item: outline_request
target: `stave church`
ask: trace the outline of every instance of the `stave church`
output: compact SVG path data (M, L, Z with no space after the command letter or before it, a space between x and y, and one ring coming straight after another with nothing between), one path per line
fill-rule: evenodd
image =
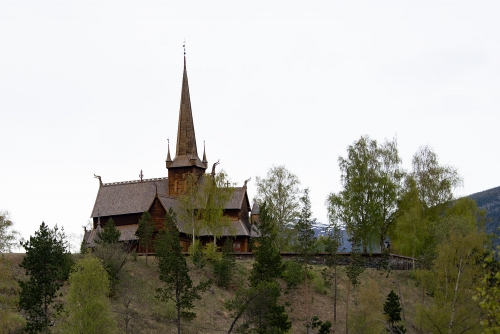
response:
M97 234L111 217L120 233L120 242L125 242L140 253L144 250L139 248L136 232L140 218L145 211L149 211L155 226L156 231L163 228L166 213L171 208L175 211L179 210L179 197L182 193L187 175L191 173L196 176L198 182L202 182L205 177L213 176L216 164L213 165L212 174L206 173L208 163L204 146L202 159L199 158L197 147L186 65L186 56L184 52L184 64L176 146L174 159L171 158L170 148L167 143L167 157L166 161L167 177L148 179L142 179L142 171L138 180L109 183L103 183L100 176L96 176L99 180L99 188L91 216L93 223L92 229L85 232L84 240L90 248L97 239ZM233 187L231 197L225 206L224 215L230 222L230 228L225 229L222 236L216 240L220 247L228 238L232 239L234 252L250 252L250 239L256 235L252 225L257 221L258 209L256 203L251 210L246 183L241 187ZM179 219L178 224L179 236L183 251L187 252L192 241L192 237L186 227L186 223ZM213 241L212 234L202 231L198 238L204 243Z

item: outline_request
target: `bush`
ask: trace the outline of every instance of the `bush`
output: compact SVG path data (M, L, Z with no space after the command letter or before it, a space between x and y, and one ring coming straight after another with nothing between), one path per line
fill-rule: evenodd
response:
M234 273L235 260L234 255L232 248L232 240L228 239L225 243L222 252L222 258L214 263L214 272L215 280L217 285L224 288L228 288Z
M295 289L296 287L304 281L304 269L302 264L291 260L286 260L288 261L284 261L285 269L283 272L282 276L286 283L289 290Z
M218 248L214 243L210 242L204 246L203 253L206 259L214 263L218 261L222 258L222 254L218 251Z
M118 283L118 276L121 270L126 263L129 259L130 253L123 249L123 245L119 243L103 243L97 245L93 254L96 257L102 260L105 269L108 275L110 283L110 294L113 295L116 291L116 286Z
M204 267L206 263L206 260L203 252L203 248L202 244L199 240L195 240L193 244L189 246L189 250L188 250L191 256L192 261L196 268L200 269Z
M308 279L310 278L313 284L314 288L314 290L318 293L323 294L327 294L328 290L325 283L324 279L319 275L316 273L312 271L309 271Z

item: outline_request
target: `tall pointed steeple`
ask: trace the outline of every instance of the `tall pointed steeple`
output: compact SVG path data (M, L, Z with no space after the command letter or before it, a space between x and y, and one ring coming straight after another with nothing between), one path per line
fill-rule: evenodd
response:
M168 150L166 162L166 166L167 168L171 166L172 165L172 161L170 153L169 139L167 139L168 145L167 143L168 147Z
M206 168L208 163L206 156L205 143L205 142L204 140L203 156L203 160L202 161L205 166Z
M193 118L190 98L186 64L186 56L184 51L184 65L182 85L181 98L178 123L178 127L176 151L176 155L170 167L180 167L195 166L206 169L205 165L198 156Z

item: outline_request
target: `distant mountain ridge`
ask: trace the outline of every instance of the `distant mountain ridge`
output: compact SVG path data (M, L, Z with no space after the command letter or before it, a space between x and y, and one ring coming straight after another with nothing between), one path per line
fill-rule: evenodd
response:
M479 208L486 210L486 216L487 220L486 225L486 233L494 233L498 236L494 241L495 246L500 244L500 232L498 229L500 226L500 185L499 187L493 188L480 192L469 195L468 197L474 200Z

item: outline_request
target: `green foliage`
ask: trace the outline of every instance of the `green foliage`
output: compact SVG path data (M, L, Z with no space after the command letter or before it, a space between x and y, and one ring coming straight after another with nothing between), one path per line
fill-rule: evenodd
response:
M438 329L442 331L448 330L454 332L460 332L466 329L471 330L478 330L478 321L481 317L481 310L477 304L470 302L475 293L474 288L479 282L484 273L481 262L484 257L484 246L486 242L486 235L478 231L477 223L473 218L465 216L460 217L452 216L440 220L439 228L435 229L436 238L439 242L436 247L436 256L431 269L418 272L419 276L434 298L431 308L421 310L420 317L428 329Z
M398 153L396 140L385 142L381 145L367 137L362 137L347 149L347 158L339 157L339 167L341 171L341 181L343 188L339 193L331 193L327 200L328 213L330 222L346 226L347 231L358 240L365 251L378 244L382 247L389 228L396 221L397 206L403 175L400 159Z
M301 191L299 188L300 182L297 176L285 168L285 166L273 166L268 171L266 178L257 177L256 183L257 187L257 198L260 207L265 202L267 206L269 216L274 225L277 233L276 243L279 251L287 250L287 246L291 244L291 240L293 236L292 229L294 222L299 215L298 206L299 208L299 198Z
M332 325L330 321L322 322L319 318L319 317L315 315L315 316L312 317L309 327L313 329L317 329L317 334L326 334L330 333L330 329Z
M359 277L366 269L364 260L361 253L359 243L355 238L351 238L352 248L350 258L350 263L346 269L346 273L349 279L351 284L356 287L361 283Z
M277 232L275 228L275 224L273 219L269 212L268 207L266 202L260 204L259 215L260 223L258 227L260 234L260 236L254 239L254 255L255 261L249 278L251 286L256 286L259 282L264 281L270 282L275 280L281 276L284 270L279 249L275 242L277 238Z
M6 252L10 252L15 245L18 237L19 237L19 233L12 229L14 223L10 219L9 212L5 211L0 211L0 254Z
M20 265L24 269L26 274L30 278L26 281L18 281L21 289L20 295L19 306L27 321L26 331L29 333L36 333L45 331L51 322L52 312L50 305L54 302L57 292L62 285L62 282L68 277L71 260L71 256L67 251L65 236L64 231L57 228L50 229L43 221L38 231L27 241L20 242L25 249L26 255Z
M439 214L443 204L450 202L453 198L453 189L461 184L462 180L458 173L457 169L453 167L440 165L437 154L428 146L422 146L414 155L412 161L412 170L411 175L415 181L418 190L419 198L424 210L431 210L427 215L435 216Z
M97 235L99 240L96 241L96 243L101 244L110 244L117 243L119 242L120 232L115 226L114 222L112 218L109 218L109 219L101 232L98 232Z
M380 308L374 306L383 304L383 296L380 292L380 288L377 282L370 278L360 286L358 296L351 311L351 315L348 321L348 328L350 333L369 333L378 334L383 332L383 325L381 321L384 317Z
M99 259L91 255L87 255L77 263L69 277L70 286L67 298L67 306L65 309L67 317L61 325L62 332L67 333L83 334L88 333L117 333L116 323L111 312L110 302L107 297L109 293L109 281L107 273Z
M182 247L178 238L177 219L175 212L170 207L165 219L165 229L161 231L156 239L155 247L158 260L160 275L160 280L164 283L163 287L156 289L156 296L160 301L165 302L174 301L177 313L177 323L178 333L180 334L181 322L181 317L188 320L195 318L196 314L191 311L194 306L194 300L201 299L200 293L205 291L211 285L211 281L205 281L194 287L189 274L185 257L182 253Z
M230 187L231 183L226 173L222 170L213 177L207 175L202 183L201 194L201 207L199 208L200 228L206 232L209 232L214 238L214 244L216 243L216 239L222 235L225 229L229 229L231 226L230 218L224 215L224 210L233 193L234 188Z
M140 221L139 219L138 228L136 234L139 239L139 245L145 248L146 254L146 264L148 264L148 259L149 247L153 244L154 224L152 220L150 213L147 211L142 214Z
M184 183L185 185L184 190L180 195L178 199L178 210L177 210L180 220L186 222L186 230L193 234L193 243L196 236L199 236L202 228L200 221L200 215L203 210L199 210L204 206L203 196L204 198L203 189L203 184L199 182L199 178L196 174L188 173L184 177Z
M398 295L391 290L383 306L384 311L384 315L385 315L390 324L391 329L399 329L403 333L407 332L406 331L403 326L396 325L394 324L401 321L401 313L402 309L400 304Z
M305 276L305 271L304 266L300 263L292 260L288 260L283 262L285 267L282 276L286 283L288 290L292 290L296 288L304 282Z
M203 246L201 242L199 240L195 239L194 243L190 245L189 251L192 261L196 268L201 269L205 266L206 262L206 258L205 258L203 250Z
M297 243L294 248L295 250L304 260L306 262L308 256L309 256L317 252L316 243L316 239L314 234L313 225L314 221L311 217L312 215L310 198L309 197L309 189L306 188L303 193L300 199L302 209L299 215L299 219L295 225L295 229L297 232Z
M222 254L219 250L215 243L207 243L203 248L203 254L205 258L209 261L214 263L222 259Z
M421 258L431 245L432 241L432 237L429 220L425 216L423 206L420 200L419 193L416 182L410 175L405 182L405 190L399 203L399 215L396 224L391 230L390 234L392 243L396 252L403 255L410 256L414 258Z
M481 322L481 324L484 328L484 333L491 334L496 333L500 333L500 262L498 262L498 257L500 254L500 247L497 247L496 254L493 252L484 259L483 266L486 271L477 288L477 293L474 297L475 301L479 300L479 304L480 306L486 314L485 318Z
M110 296L115 294L117 285L119 281L119 273L129 260L130 254L128 250L124 249L122 243L99 243L94 250L93 255L101 260L110 280Z
M261 334L268 333L279 334L288 332L291 327L291 323L288 319L284 306L278 304L278 300L281 294L278 282L261 281L256 286L246 289L242 289L237 292L234 298L225 303L225 307L231 312L230 316L234 319L228 332L228 334L235 328L240 332ZM237 322L242 318L245 320L238 326L236 326Z
M17 312L16 312L19 300L19 288L10 268L11 262L4 256L0 254L0 333L20 333L26 324L25 319Z
M277 237L277 233L276 226L270 213L266 201L260 204L260 210L259 215L260 221L259 230L261 236L257 238L257 247L254 254L255 260L249 279L250 283L250 287L246 289L242 289L238 290L234 298L225 303L225 307L231 312L230 316L234 319L228 332L228 334L236 327L240 332L249 333L285 333L291 328L291 324L285 311L285 307L278 304L281 293L280 287L276 280L281 276L283 270L283 266L278 248L275 242ZM244 320L242 324L236 326L237 322L244 316Z
M222 258L218 261L214 263L214 271L215 281L216 285L227 289L228 288L234 274L235 258L232 247L232 239L226 239L224 246L222 250Z

